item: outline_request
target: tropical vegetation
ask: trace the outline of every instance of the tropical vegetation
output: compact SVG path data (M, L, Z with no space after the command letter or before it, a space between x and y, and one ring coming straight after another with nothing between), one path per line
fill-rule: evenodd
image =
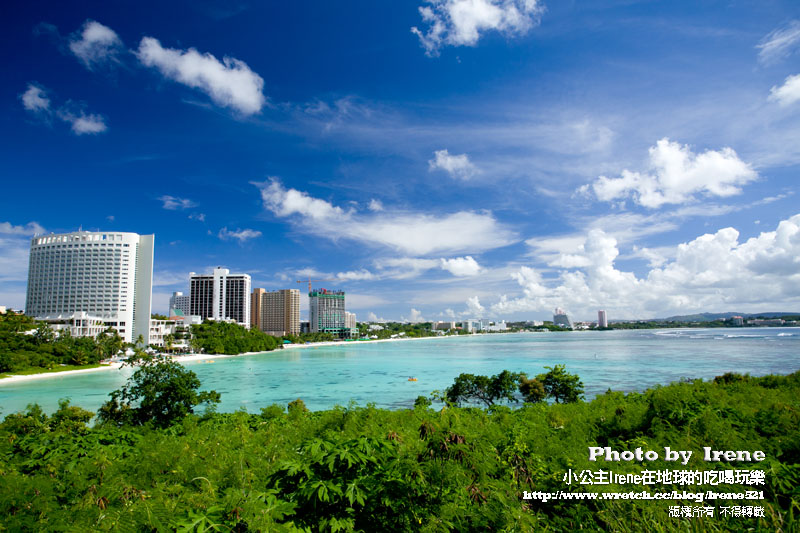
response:
M161 421L156 415L118 419L101 414L95 426L88 425L92 414L65 401L49 416L37 406L7 416L0 426L0 521L7 531L624 531L798 531L800 491L800 371L788 376L752 377L729 373L712 381L684 381L638 393L608 392L587 403L567 394L565 403L525 403L513 410L503 390L486 409L445 404L442 409L419 399L415 408L388 410L353 405L310 413L299 398L287 408L275 404L256 413L192 413L199 396L188 402L191 408ZM715 486L589 485L565 482L565 473L604 469L621 474L685 468L703 470L764 470L765 484L753 487L723 483ZM717 450L763 450L767 459L758 463L692 462L685 466L660 460L639 462L589 462L587 450L591 445L626 450L693 450L697 459L705 445ZM589 492L668 491L672 490L738 492L747 489L763 490L763 500L695 503L687 500L651 501L589 499L566 501L523 499L525 491L563 491L572 495ZM713 506L714 517L675 518L669 515L669 506ZM163 391L143 386L140 395L117 394L118 403L140 408ZM721 516L720 508L732 505L763 506L763 518ZM199 390L187 374L158 374L156 381L188 383L183 392ZM504 372L486 379L499 385L529 383L529 378ZM563 368L533 379L543 385L547 374L577 386ZM133 379L128 386L150 383L156 374Z

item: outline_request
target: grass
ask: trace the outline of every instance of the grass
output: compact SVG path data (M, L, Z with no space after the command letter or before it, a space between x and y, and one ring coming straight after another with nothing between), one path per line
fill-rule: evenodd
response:
M30 368L12 373L0 373L0 379L23 375L30 375L50 373L55 373L67 371L88 369L109 366L106 364L89 364L87 365L61 365L51 368L41 368L43 367Z

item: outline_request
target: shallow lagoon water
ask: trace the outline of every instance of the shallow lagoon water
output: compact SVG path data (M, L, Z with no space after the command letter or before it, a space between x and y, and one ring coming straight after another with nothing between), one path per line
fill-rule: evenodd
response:
M445 389L462 372L491 375L506 369L525 372L532 376L544 371L545 366L565 363L567 371L581 375L588 399L607 390L636 391L685 378L710 378L731 371L754 375L787 374L800 369L800 328L737 328L733 329L692 329L500 334L423 339L416 341L379 343L356 343L282 350L249 356L186 362L185 366L197 373L205 389L215 389L223 395L219 411L232 412L243 408L252 413L273 403L284 404L301 397L310 409L317 410L356 402L360 407L372 402L379 407L394 409L410 407L417 396ZM87 374L55 376L28 382L0 384L0 416L19 411L30 403L38 403L48 412L55 411L59 398L70 398L72 403L94 411L107 399L110 392L122 385L133 371L129 368ZM418 381L407 381L413 375Z

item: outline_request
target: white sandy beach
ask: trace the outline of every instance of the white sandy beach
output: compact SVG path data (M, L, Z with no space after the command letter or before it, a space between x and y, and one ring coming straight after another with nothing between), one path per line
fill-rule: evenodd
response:
M113 362L101 367L28 375L15 375L0 379L0 385L11 383L16 383L88 373L118 369L122 366L122 362ZM329 346L356 345L371 343L396 342L418 340L425 340L451 338L455 338L458 336L432 336L430 337L408 337L389 339L375 339L367 341L331 341L301 344L289 344L283 345L283 349L293 349L316 348ZM179 362L206 360L233 357L241 357L269 352L247 352L240 354L203 354L181 355L168 355L173 359Z

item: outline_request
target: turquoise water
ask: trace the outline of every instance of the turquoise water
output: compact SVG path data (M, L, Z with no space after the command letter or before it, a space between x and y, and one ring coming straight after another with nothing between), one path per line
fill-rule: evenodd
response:
M219 411L230 412L243 408L252 413L275 402L283 405L299 397L313 410L326 409L353 401L362 406L370 402L382 407L397 409L411 406L418 395L427 395L435 389L445 390L459 373L495 374L505 369L536 375L546 366L565 363L567 371L581 375L588 398L607 390L640 391L657 384L666 384L684 377L707 379L731 371L761 375L772 373L787 374L800 369L800 328L738 328L505 334L436 338L404 342L364 343L283 350L250 356L215 359L213 363L202 361L186 362L185 366L197 373L205 388L223 393ZM3 415L21 410L29 403L37 402L48 412L54 411L60 398L70 398L72 403L94 411L108 398L108 393L121 386L132 372L129 368L80 375L55 376L29 382L0 384L0 408ZM408 376L418 377L418 382L408 382Z

